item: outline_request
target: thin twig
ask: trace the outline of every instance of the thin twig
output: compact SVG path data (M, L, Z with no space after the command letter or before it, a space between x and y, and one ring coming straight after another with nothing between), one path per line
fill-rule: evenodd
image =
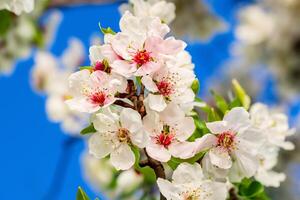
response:
M147 153L145 149L144 150L144 151L147 157L148 163L148 164L154 171L156 175L156 178L160 178L165 179L166 177L164 169L162 163L150 157ZM166 199L160 192L160 200L166 200Z

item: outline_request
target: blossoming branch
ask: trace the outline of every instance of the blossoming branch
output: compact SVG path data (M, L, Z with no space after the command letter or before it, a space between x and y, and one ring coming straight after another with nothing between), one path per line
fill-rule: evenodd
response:
M109 160L111 164L117 171L134 170L143 176L146 187L142 185L145 198L155 199L157 191L156 182L160 193L160 199L177 200L199 199L215 200L236 199L268 199L264 189L264 185L277 187L285 178L284 174L273 171L274 164L269 160L276 160L280 148L292 150L294 145L286 141L286 137L293 134L293 130L289 129L287 118L284 114L273 114L268 107L262 104L250 105L250 99L238 82L233 80L234 98L226 99L213 92L216 103L209 105L197 97L199 85L190 56L185 49L186 43L169 35L170 29L161 17L169 18L154 12L147 15L126 11L120 21L120 32L115 32L110 28L100 28L104 34L104 44L90 47L90 54L91 65L82 67L69 77L69 94L72 98L65 101L71 110L90 114L91 124L80 133L90 135L88 145L90 154L98 159ZM80 187L77 195L77 199L89 199Z

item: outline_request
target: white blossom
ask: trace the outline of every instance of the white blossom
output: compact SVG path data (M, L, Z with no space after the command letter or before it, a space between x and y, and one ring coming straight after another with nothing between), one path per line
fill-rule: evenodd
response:
M142 0L129 0L129 2L130 3L121 5L120 9L123 13L127 10L131 11L134 15L134 16L141 17L149 17L149 16L153 17L157 17L165 23L169 24L170 23L175 19L175 7L174 3L160 0L146 0L148 1Z
M131 143L143 149L146 145L148 140L148 134L143 130L143 126L140 114L136 111L132 109L128 108L123 108L119 114L119 115L115 112L113 112L108 108L101 111L103 112L98 113L93 121L94 126L97 131L98 132L92 135L89 141L89 150L92 155L99 159L103 158L110 154L110 160L112 164L116 169L120 170L126 170L133 166L135 161L135 157L130 147Z
M159 178L157 181L160 192L165 196L167 200L185 200L189 199L214 200L225 200L227 196L227 191L226 184L219 182L215 182L205 178L202 171L201 167L197 162L193 165L186 163L181 163L174 172L172 178L172 183L164 179Z
M10 11L15 13L15 14L19 15L23 12L29 13L29 12L33 11L34 7L34 0L1 0L0 3L0 9L6 9Z
M256 173L258 166L257 152L257 148L262 144L263 138L259 132L251 126L249 114L245 109L241 107L237 107L232 109L224 116L223 121L218 121L206 123L207 128L214 134L206 134L201 139L197 139L198 145L198 151L201 150L209 149L208 154L211 163L217 167L227 170L231 169L233 166L233 162L235 162L236 169L235 170L244 177L251 177Z

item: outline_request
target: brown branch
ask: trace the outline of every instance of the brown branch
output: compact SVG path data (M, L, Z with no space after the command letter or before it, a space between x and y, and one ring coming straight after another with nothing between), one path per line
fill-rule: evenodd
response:
M120 100L117 100L113 103L116 105L117 105L128 108L135 109L135 107L131 105L130 104Z
M156 175L156 178L159 178L166 179L166 177L164 169L162 163L150 157L146 151L146 149L144 149L145 155L147 156L148 166L150 166L154 171ZM166 199L160 192L160 200L166 200Z

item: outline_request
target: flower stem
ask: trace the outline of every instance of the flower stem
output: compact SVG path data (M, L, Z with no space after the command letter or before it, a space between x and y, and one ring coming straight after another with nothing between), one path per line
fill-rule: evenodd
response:
M147 155L147 159L148 163L147 161L148 166L152 168L154 171L156 175L156 178L160 178L165 179L166 177L164 169L162 163L150 157L147 153L145 149L144 150L146 157ZM166 200L166 199L160 192L160 200Z

